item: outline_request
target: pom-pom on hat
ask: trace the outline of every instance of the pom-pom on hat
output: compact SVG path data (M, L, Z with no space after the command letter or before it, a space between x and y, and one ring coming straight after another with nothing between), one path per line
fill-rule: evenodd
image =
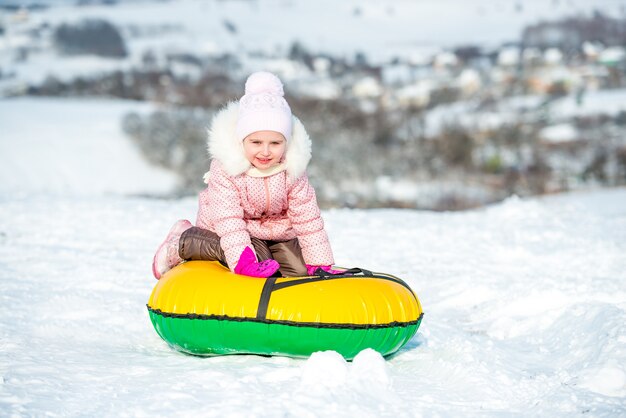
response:
M283 85L277 76L268 72L255 72L249 76L245 84L245 94L239 101L239 111L236 129L237 138L241 140L253 132L268 130L281 133L286 140L290 139L292 131L292 116L290 107L284 98Z

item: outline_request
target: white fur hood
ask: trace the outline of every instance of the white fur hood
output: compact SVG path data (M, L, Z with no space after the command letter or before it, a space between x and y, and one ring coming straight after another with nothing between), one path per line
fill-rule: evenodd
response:
M242 141L237 139L235 132L239 108L238 102L231 102L214 116L211 126L208 132L208 138L207 142L209 155L212 159L218 160L229 175L235 176L245 173L251 168L251 164L245 157ZM290 178L296 179L303 175L311 158L311 141L302 123L297 118L293 117L292 137L288 140L286 153L284 158L285 170Z

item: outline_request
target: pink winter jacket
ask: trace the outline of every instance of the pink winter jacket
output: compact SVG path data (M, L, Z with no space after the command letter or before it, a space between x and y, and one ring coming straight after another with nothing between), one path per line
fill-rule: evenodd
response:
M334 261L331 248L316 199L315 191L309 182L300 160L307 163L310 156L310 147L308 151L308 158L301 158L302 151L298 150L302 139L298 137L298 129L294 129L295 144L290 140L286 154L286 168L274 174L262 176L254 176L249 174L250 163L246 165L242 160L233 162L225 158L220 158L224 151L224 135L219 126L228 115L218 115L213 123L209 139L209 149L213 158L209 171L205 177L207 188L200 193L198 214L196 223L198 227L213 231L219 235L229 268L234 269L246 245L253 249L250 236L265 240L284 241L297 238L301 247L305 263L311 265L332 265ZM231 152L236 149L227 144L226 149ZM234 163L241 162L240 168ZM247 170L240 173L242 167ZM231 154L225 154L230 158Z

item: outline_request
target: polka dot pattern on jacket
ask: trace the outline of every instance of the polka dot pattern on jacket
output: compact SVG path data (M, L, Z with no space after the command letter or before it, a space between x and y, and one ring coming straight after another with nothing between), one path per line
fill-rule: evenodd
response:
M297 238L301 247L305 263L311 265L334 265L333 255L313 188L310 184L306 174L291 182L284 171L265 177L254 177L244 174L229 177L218 160L214 160L211 165L206 189L200 193L197 226L217 233L221 239L221 245L225 253L229 267L232 271L246 246L252 247L250 236L265 240L284 241Z

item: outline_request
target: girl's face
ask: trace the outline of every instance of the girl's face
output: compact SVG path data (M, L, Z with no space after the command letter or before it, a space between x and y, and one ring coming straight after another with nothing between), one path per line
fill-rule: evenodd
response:
M243 144L245 155L248 160L255 167L259 169L267 169L280 163L285 152L286 148L286 140L282 134L274 131L256 131L244 138Z

